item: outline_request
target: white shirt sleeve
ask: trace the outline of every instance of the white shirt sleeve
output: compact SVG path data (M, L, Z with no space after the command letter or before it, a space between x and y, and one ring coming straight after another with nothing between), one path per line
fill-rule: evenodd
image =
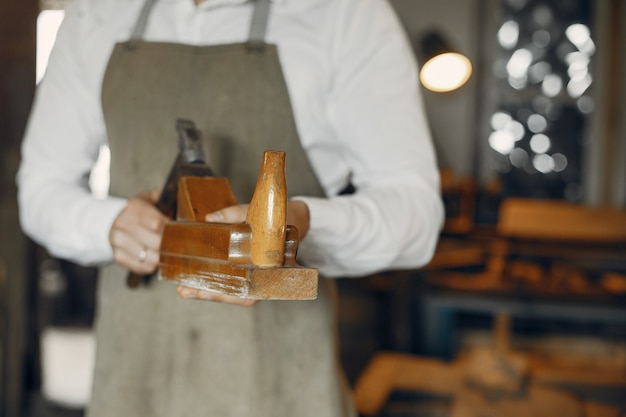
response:
M387 2L379 0L340 2L334 42L337 48L331 53L335 72L328 110L328 116L337 137L338 149L350 170L351 180L357 190L356 194L325 199L302 198L309 206L311 218L310 230L300 247L300 260L317 267L327 276L358 276L385 269L418 267L424 265L432 256L443 220L443 209L439 191L439 174L418 86L416 64L403 30Z
M108 239L109 230L115 218L124 206L125 200L117 198L95 199L88 188L88 176L102 145L106 143L106 135L99 102L99 88L87 75L85 69L84 39L88 34L89 19L85 15L84 5L79 1L67 10L66 17L59 31L55 47L50 57L47 73L38 87L22 147L22 159L17 178L19 188L20 221L23 229L29 236L42 245L53 255L75 261L81 264L94 264L112 260L112 251Z

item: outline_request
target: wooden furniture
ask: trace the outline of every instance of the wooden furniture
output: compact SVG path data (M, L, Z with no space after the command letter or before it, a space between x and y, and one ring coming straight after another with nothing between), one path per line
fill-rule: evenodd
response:
M177 220L166 224L161 244L159 269L161 278L189 287L252 299L309 300L317 297L318 273L317 269L301 267L295 262L299 240L297 228L286 225L287 193L284 172L285 153L278 151L266 151L256 187L248 212L246 222L237 224L211 223L203 221L207 214L236 204L227 178L214 177L183 177L179 183L177 201Z
M480 291L492 293L530 292L546 295L584 295L589 296L626 295L626 211L612 208L592 208L577 204L558 201L517 198L503 200L499 209L498 223L491 234L472 233L459 245L460 249L447 252L445 246L434 256L433 261L427 268L433 272L428 275L429 281L437 286L464 291ZM483 249L483 270L473 272L459 271L453 261L472 261L475 266L480 259L476 246ZM446 263L440 261L450 258Z
M450 358L456 314L461 313L474 313L491 315L503 311L518 317L555 319L569 321L611 323L622 325L626 322L623 299L626 294L626 211L610 208L593 208L561 201L513 198L504 200L500 206L498 223L491 234L471 234L465 240L457 243L462 250L448 250L444 247L424 273L431 289L419 302L423 312L421 328L422 352ZM462 253L477 245L484 250L481 267L478 251L473 258ZM439 258L458 261L436 262ZM465 266L459 260L465 260L466 269L457 268Z
M503 201L499 211L498 232L503 236L514 238L522 238L536 241L541 240L569 242L606 244L626 242L626 210L606 207L589 207L579 204L569 203L561 201L515 198L511 198Z
M498 315L494 320L493 346L470 349L449 362L437 359L393 352L381 352L373 357L356 382L353 394L355 406L362 416L375 416L382 410L392 392L398 390L419 393L423 395L449 399L448 415L452 417L475 417L489 415L494 417L561 416L566 417L583 415L598 416L619 416L619 405L609 402L603 403L581 397L577 386L600 390L609 387L621 398L626 394L626 375L623 368L594 367L564 360L559 363L546 361L543 356L513 350L509 341L510 323L507 315Z
M475 180L471 178L459 178L452 170L446 169L440 170L440 176L442 197L446 207L446 218L443 231L446 233L461 234L465 234L471 232L474 226L474 220L477 186Z
M496 319L494 345L486 349L475 349L455 357L450 348L455 329L453 315L460 311L498 316L503 313L517 317L599 322L623 326L626 322L625 308L612 297L626 295L622 281L626 267L626 212L622 210L586 207L572 203L515 198L506 200L500 205L498 225L491 231L474 230L465 237L442 241L431 263L422 271L432 286L419 294L421 348L430 357L394 352L381 352L375 355L357 380L354 391L355 402L361 415L372 416L380 412L392 391L406 391L450 399L450 417L490 416L560 416L583 415L583 410L590 415L618 415L619 411L615 406L580 400L560 387L573 386L616 391L626 399L626 374L623 367L594 367L572 362L548 360L540 356L513 351L509 346L506 320ZM453 358L450 362L433 357Z

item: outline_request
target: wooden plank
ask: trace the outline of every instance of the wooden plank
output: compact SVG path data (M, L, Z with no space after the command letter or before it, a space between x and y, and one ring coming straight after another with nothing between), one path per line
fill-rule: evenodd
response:
M626 211L613 208L592 208L581 205L559 201L515 198L503 200L500 208L497 229L500 234L507 237L569 241L574 242L606 243L613 242L626 242Z
M435 359L424 358L406 354L391 352L380 352L370 362L357 381L353 392L354 402L358 412L363 415L368 416L376 415L385 404L389 396L394 389L412 390L418 392L424 392L446 396L452 396L461 389L463 383L462 370L457 367Z

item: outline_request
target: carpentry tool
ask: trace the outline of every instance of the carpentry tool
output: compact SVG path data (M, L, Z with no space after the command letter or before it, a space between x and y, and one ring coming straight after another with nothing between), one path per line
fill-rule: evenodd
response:
M213 173L210 167L206 164L201 142L201 135L191 120L179 119L176 122L176 129L178 133L178 146L179 152L170 171L162 191L158 200L155 205L162 213L171 218L175 217L177 210L177 202L178 186L181 178L185 176L204 177L212 177ZM152 275L142 275L133 273L129 273L127 280L127 285L131 288L135 288L144 283L148 283Z
M204 222L206 214L237 204L227 179L220 177L182 177L178 189L177 220L167 223L164 229L160 251L160 278L188 287L251 299L294 300L316 299L317 295L318 273L317 269L299 266L295 261L299 239L296 227L286 225L287 192L284 174L285 166L285 153L281 151L266 151L263 156L263 162L245 222L236 224Z
M204 220L208 214L237 204L227 178L214 176L210 168L206 165L200 142L200 134L190 120L178 120L179 154L170 172L156 207L173 220L165 224L160 250L159 275L160 279L177 283L188 287L251 299L298 300L316 299L317 295L318 273L317 269L299 266L296 261L299 240L298 231L295 227L286 224L287 193L285 177L285 153L281 151L265 151L255 190L248 209L246 221L238 224L210 223ZM130 273L127 284L133 288L150 278Z

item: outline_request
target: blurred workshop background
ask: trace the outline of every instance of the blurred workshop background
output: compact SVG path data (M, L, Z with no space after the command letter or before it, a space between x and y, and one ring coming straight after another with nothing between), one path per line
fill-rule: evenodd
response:
M361 279L340 279L339 330L342 344L340 352L360 415L388 417L439 416L571 416L616 417L626 415L626 76L626 2L622 0L390 0L408 33L423 72L422 89L434 142L438 153L447 219L434 260L421 270L389 271ZM0 3L0 416L82 416L89 394L94 347L91 332L97 271L52 258L22 234L18 222L15 182L20 143L37 81L45 70L46 57L69 0L25 0ZM100 168L91 175L93 193L107 193L107 151L102 149ZM444 60L443 69L428 69L433 57Z

